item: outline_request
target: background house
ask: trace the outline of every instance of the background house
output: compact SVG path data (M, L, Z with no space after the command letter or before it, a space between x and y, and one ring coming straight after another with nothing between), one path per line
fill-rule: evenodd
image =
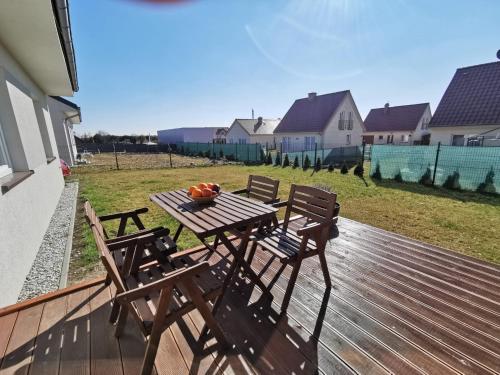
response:
M0 193L0 298L0 305L16 302L26 276L31 267L64 187L64 182L60 168L55 138L48 105L48 95L59 95L70 96L78 90L67 0L17 0L0 2Z
M79 106L64 98L58 96L48 97L48 104L59 157L72 167L76 162L77 151L73 124L81 124L81 111Z
M437 144L462 146L465 145L495 145L500 146L500 61L457 69L436 110L429 125L431 132L431 144Z
M314 93L309 93L307 98L302 98L296 100L275 129L276 142L282 144L283 152L288 152L314 149L316 142L318 148L331 148L345 146L354 146L362 144L363 122L350 91L344 91L321 95Z
M274 148L275 142L275 136L273 133L278 124L281 119L263 119L261 116L256 119L235 119L228 131L226 137L227 143L252 144L256 144L267 145L272 148Z
M390 107L389 102L382 108L371 109L364 121L365 131L363 134L363 141L368 144L401 144L405 145L418 144L429 144L430 136L428 129L428 125L432 116L429 103L414 104Z
M186 143L190 142L199 143L225 143L227 128L221 127L181 127L183 128L178 128L162 130L157 131L159 144L165 144Z

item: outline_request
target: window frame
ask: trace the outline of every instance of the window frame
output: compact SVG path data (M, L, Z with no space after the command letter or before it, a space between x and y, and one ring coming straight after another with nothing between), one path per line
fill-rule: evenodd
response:
M0 178L8 175L12 173L10 156L9 155L7 145L5 141L5 139L2 128L1 123L0 124Z
M351 144L351 134L346 134L346 144L349 145Z

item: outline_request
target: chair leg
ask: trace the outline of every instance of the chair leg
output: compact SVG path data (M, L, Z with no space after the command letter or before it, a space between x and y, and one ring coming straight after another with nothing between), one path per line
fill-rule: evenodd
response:
M118 321L115 330L115 338L119 338L123 332L125 326L127 321L128 312L128 308L126 306L122 306L118 317Z
M106 286L109 286L111 284L112 280L109 274L107 274L105 280L105 282L104 282Z
M118 315L120 311L120 305L115 299L112 304L112 307L109 319L110 324L111 323L115 323L118 317Z
M331 280L325 255L324 252L321 252L317 255L319 255L320 262L323 274L326 287L329 288L331 287Z
M248 255L247 262L250 266L251 264L256 251L257 246L257 242L254 241Z
M159 343L161 338L162 330L157 330L152 332L151 332L146 348L146 350L142 365L141 375L151 375L154 363L155 358L157 353Z
M219 244L220 240L218 235L216 235L213 246L213 250L216 250Z
M291 297L296 281L300 268L302 261L302 259L297 259L294 265L285 294L282 304L281 308L281 312L284 316L286 313Z

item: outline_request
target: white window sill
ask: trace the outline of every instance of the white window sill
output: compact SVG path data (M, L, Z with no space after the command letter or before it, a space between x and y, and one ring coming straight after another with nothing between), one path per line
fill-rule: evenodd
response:
M0 165L0 178L1 178L8 175L12 173L12 169L10 168L6 165Z

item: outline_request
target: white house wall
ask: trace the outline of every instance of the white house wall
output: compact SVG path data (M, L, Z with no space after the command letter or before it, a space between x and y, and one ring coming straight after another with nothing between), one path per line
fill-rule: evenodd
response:
M48 98L50 114L58 152L60 158L70 165L74 165L76 160L76 146L72 124L65 120L67 116L65 112L72 111L76 111L75 109L55 99Z
M347 95L336 111L323 133L322 144L324 148L329 148L351 146L357 146L362 145L362 135L364 130L363 126L363 122L357 110L354 102L351 96ZM345 129L343 130L339 130L339 124L340 114L343 111L345 115L344 119L348 120L348 113L352 111L353 129L349 130ZM347 134L351 135L351 140L349 144L347 141Z
M496 125L482 126L466 126L444 127L437 127L429 128L431 134L431 138L430 142L434 145L439 143L439 142L443 145L451 145L453 135L463 135L465 139L499 128L500 124Z
M16 171L26 171L31 170L35 173L4 194L0 193L0 256L3 260L0 264L0 306L16 302L26 276L34 260L44 235L61 194L64 182L57 159L48 164L38 122L44 121L54 157L58 156L51 120L47 104L47 97L28 76L4 47L0 44L0 122L6 142L12 167ZM34 106L34 99L39 103L42 119L37 118Z
M226 142L229 143L242 143L243 139L245 143L252 143L251 140L250 136L243 128L239 123L235 121L231 126L227 134L226 135Z

